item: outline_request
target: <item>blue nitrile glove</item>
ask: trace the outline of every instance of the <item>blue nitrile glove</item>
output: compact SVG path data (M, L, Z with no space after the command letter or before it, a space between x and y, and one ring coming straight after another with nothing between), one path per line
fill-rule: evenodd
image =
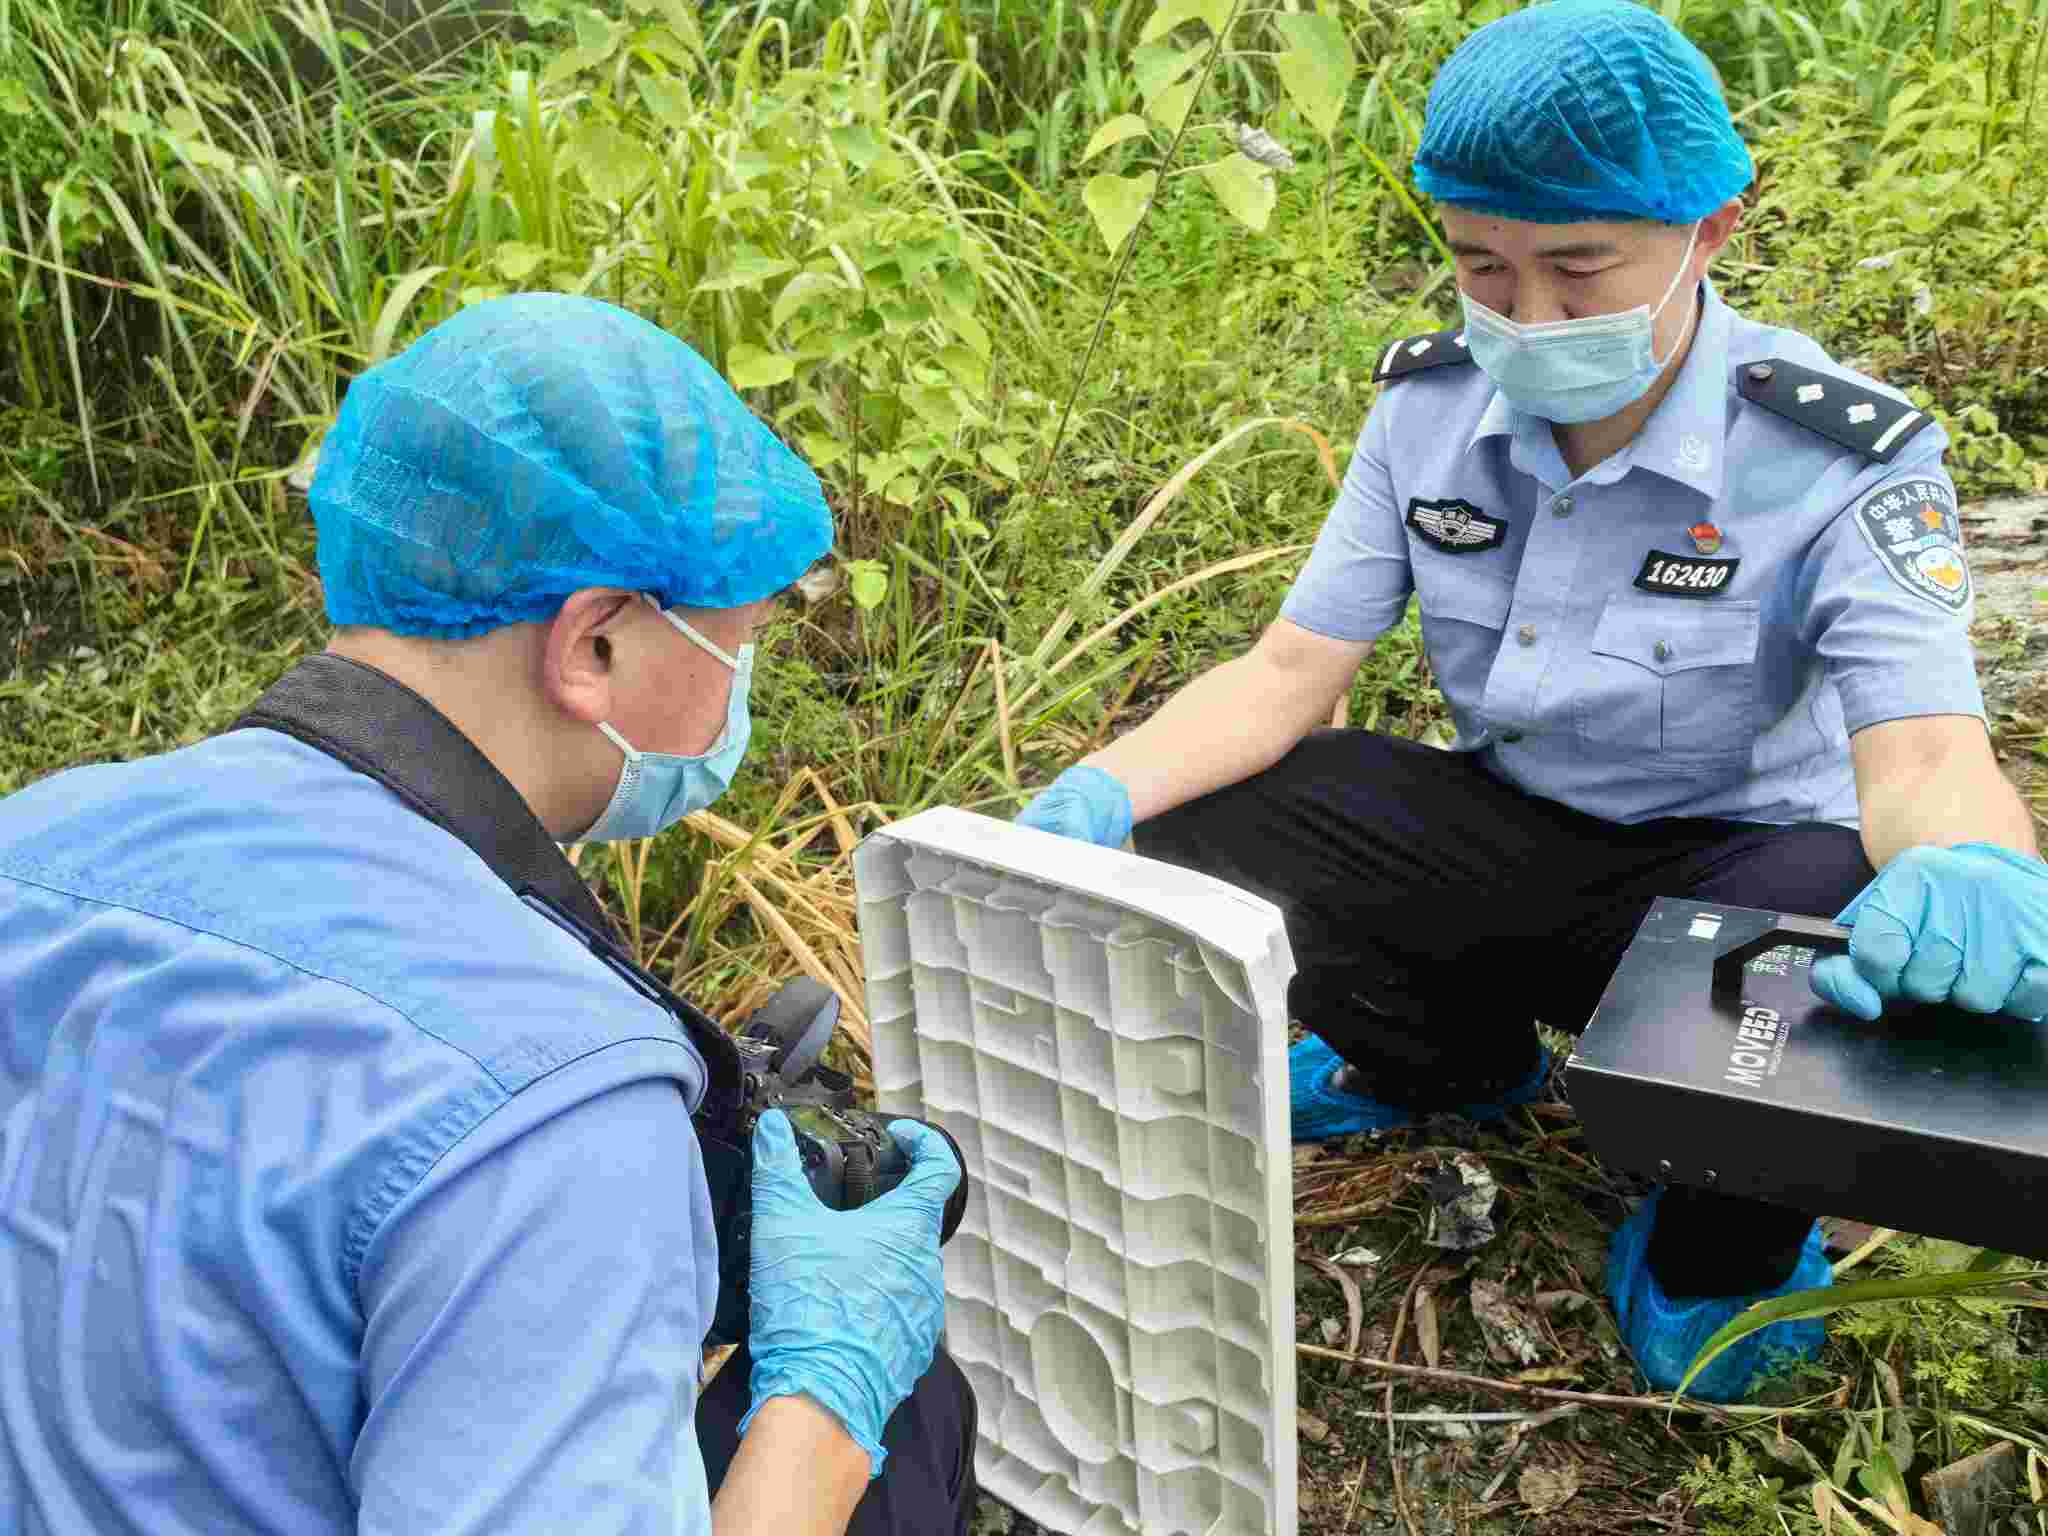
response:
M1914 847L1896 856L1835 920L1853 929L1848 956L1830 956L1813 967L1810 984L1815 993L1837 1008L1871 1021L1892 1001L1945 1002L1978 1013L2002 1013L2037 1022L2048 1012L2048 864L1993 844L1969 843L1946 849L1930 846Z
M1079 764L1064 771L1023 809L1015 820L1020 825L1107 847L1120 847L1130 834L1133 814L1129 793L1124 785L1107 771Z
M741 1435L766 1401L777 1396L807 1395L832 1412L870 1457L871 1477L879 1475L886 1455L880 1441L885 1423L932 1364L945 1310L939 1235L944 1207L962 1172L940 1133L913 1121L894 1121L889 1128L913 1162L899 1186L856 1211L832 1211L819 1201L806 1179L786 1113L771 1110L760 1115L754 1135L749 1327L751 1407L739 1426Z
M1665 1295L1651 1271L1647 1254L1662 1189L1654 1190L1614 1235L1604 1278L1624 1342L1639 1369L1657 1391L1674 1391L1704 1343L1746 1308L1765 1299L1832 1285L1833 1276L1818 1221L1811 1227L1792 1275L1781 1285L1761 1293L1734 1298L1700 1298L1675 1301ZM1746 1336L1714 1359L1686 1389L1689 1396L1713 1402L1739 1402L1776 1358L1817 1359L1827 1336L1821 1318L1777 1322Z

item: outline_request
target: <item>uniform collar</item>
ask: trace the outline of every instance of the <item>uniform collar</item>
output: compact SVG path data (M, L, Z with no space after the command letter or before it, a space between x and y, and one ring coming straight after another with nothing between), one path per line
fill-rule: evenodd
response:
M1590 483L1617 482L1633 468L1641 468L1716 500L1722 492L1727 418L1728 358L1733 314L1710 283L1703 281L1697 335L1672 387L1630 443L1588 475ZM1547 422L1514 408L1496 389L1471 435L1467 451L1488 437L1508 436L1512 467L1547 484L1564 485L1570 479Z

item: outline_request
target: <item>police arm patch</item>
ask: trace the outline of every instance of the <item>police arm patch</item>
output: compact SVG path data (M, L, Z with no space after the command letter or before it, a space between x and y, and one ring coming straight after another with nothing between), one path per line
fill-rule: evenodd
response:
M1952 490L1941 480L1921 476L1884 487L1868 494L1852 515L1866 542L1895 582L1936 608L1949 613L1961 613L1971 601L1972 583L1962 545L1959 519Z
M1470 503L1459 499L1437 500L1410 498L1404 523L1427 543L1448 553L1475 553L1497 547L1503 543L1507 528L1507 520L1489 515Z

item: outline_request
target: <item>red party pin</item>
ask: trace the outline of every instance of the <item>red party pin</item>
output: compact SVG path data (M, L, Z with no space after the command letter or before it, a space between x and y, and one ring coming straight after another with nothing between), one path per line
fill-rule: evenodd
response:
M1711 522L1703 521L1693 525L1687 530L1694 543L1697 552L1705 556L1710 556L1716 553L1722 544L1722 532Z

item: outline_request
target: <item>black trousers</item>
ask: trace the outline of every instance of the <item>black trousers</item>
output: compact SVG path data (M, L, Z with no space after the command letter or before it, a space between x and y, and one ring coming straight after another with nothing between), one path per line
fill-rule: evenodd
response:
M1135 830L1140 854L1212 874L1273 901L1284 913L1297 967L1290 1011L1353 1066L1359 1089L1384 1102L1421 1109L1482 1101L1529 1074L1539 1057L1534 1021L1574 1033L1586 1024L1619 958L1654 898L1672 896L1832 918L1874 877L1856 832L1831 824L1769 825L1710 819L1666 819L1621 826L1521 792L1491 776L1477 759L1358 729L1316 731L1271 770L1152 819ZM1649 1254L1653 1272L1668 1296L1740 1295L1779 1284L1791 1273L1810 1215L1703 1191L1674 1188L1666 1194Z
M885 1425L882 1444L887 1454L881 1475L870 1482L847 1528L849 1536L966 1536L979 1497L973 1466L979 1412L970 1382L942 1346L933 1364ZM739 1447L738 1426L750 1406L750 1354L742 1343L699 1398L695 1421L710 1491L715 1496ZM789 1475L801 1479L805 1470L793 1466Z

